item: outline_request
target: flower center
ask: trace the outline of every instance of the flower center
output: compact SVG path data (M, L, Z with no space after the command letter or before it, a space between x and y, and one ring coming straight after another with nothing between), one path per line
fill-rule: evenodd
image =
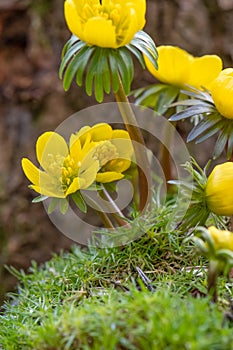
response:
M119 156L117 149L110 141L102 141L96 147L93 156L93 158L99 161L100 167L104 166L105 164L111 160L118 158Z
M103 5L97 4L90 6L89 4L85 4L81 15L81 20L83 24L87 22L89 18L100 17L106 20L110 20L115 28L116 32L116 37L117 43L120 43L124 38L124 32L128 29L127 12L125 8L124 10L120 4L115 4L110 0L107 4Z
M48 169L48 170L54 177L59 178L60 181L64 190L65 191L73 181L74 178L78 176L79 172L80 163L75 163L74 159L69 155L65 157L60 155L57 155L49 154L50 163Z

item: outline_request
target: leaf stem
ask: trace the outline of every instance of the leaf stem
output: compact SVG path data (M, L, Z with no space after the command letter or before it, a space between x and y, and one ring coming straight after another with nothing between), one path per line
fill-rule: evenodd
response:
M147 205L151 206L151 189L152 183L150 165L148 159L145 145L143 137L128 99L125 93L120 76L119 78L119 90L115 93L115 97L124 123L132 141L134 141L133 146L135 154L138 171L138 184L140 197L139 198L139 207L140 213L144 211ZM143 164L143 169L141 168Z

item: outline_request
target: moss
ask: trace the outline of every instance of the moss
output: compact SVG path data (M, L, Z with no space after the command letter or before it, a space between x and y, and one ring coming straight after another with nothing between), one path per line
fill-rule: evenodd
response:
M206 261L195 255L191 243L178 231L166 230L166 221L171 209L165 206L156 209L153 214L156 219L144 221L143 226L147 226L147 234L123 247L99 249L95 248L84 249L74 246L71 252L58 254L39 268L34 261L28 273L10 268L12 273L20 280L17 293L9 295L9 301L5 303L0 319L0 342L3 350L34 349L47 350L60 349L65 350L88 349L206 349L233 349L232 330L226 322L223 327L223 314L218 305L211 305L208 298L193 299L192 294L206 294ZM143 283L137 271L138 266L150 280L155 292L150 292ZM220 297L230 290L229 285L222 281L220 288ZM194 268L199 265L198 274Z

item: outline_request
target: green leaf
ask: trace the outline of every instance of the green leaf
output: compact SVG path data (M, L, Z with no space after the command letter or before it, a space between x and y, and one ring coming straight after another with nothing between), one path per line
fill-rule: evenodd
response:
M111 89L111 75L110 75L108 59L106 56L107 55L103 55L101 62L101 68L102 72L103 84L104 91L108 94L110 93Z
M203 106L199 107L197 106L193 106L188 108L183 111L179 112L175 114L169 118L169 121L178 121L184 119L200 114L206 113L210 113L216 111L210 106L207 107Z
M136 47L138 50L148 57L148 58L155 67L157 69L158 67L157 63L158 55L155 44L153 40L148 34L143 31L138 31L135 35L131 42L130 41L130 46Z
M66 92L69 88L73 79L77 72L80 64L82 62L80 58L83 54L85 52L89 49L87 46L82 47L77 54L74 56L68 65L64 75L63 86L63 87Z
M127 66L125 62L118 53L116 60L118 65L118 70L120 74L122 82L126 95L128 95L130 91L131 82L130 77L130 73Z
M77 207L84 213L88 212L87 211L87 206L80 192L81 191L78 191L72 194L72 198Z
M87 45L84 42L80 41L79 42L72 46L70 48L66 53L61 62L61 64L59 70L59 78L61 79L63 75L65 69L68 63L73 59L80 49Z
M203 100L203 102L197 99L187 99L189 100L184 100L178 101L172 104L171 107L180 106L201 106L205 107L209 106L214 107L208 102L204 102Z
M228 136L226 132L225 134L223 130L219 135L215 145L214 154L214 159L218 158L222 153L226 145L228 140Z
M102 67L101 63L104 55L104 49L99 48L101 49L97 50L99 51L98 58L98 65L97 65L94 77L94 91L97 102L101 102L103 101L104 93L103 80L102 71Z
M186 90L181 90L181 94L182 93L195 99L204 100L202 101L208 102L212 105L214 106L214 104L213 100L211 96L208 92L204 92L197 89L192 86L190 86L190 90L191 89L194 91ZM194 92L195 91L197 92Z
M134 73L134 68L133 61L130 54L127 49L123 47L118 51L118 55L119 55L121 59L124 63L128 71L128 76L131 86L132 79L133 81Z
M51 199L48 209L48 214L51 214L56 208L60 200L59 198L51 198Z
M82 86L83 82L83 75L86 68L89 60L95 48L93 47L91 47L83 53L83 54L80 58L80 62L79 66L77 70L76 78L76 82L78 86Z
M142 53L135 47L130 44L129 44L125 46L127 47L126 48L136 57L143 69L145 69L146 68L144 59Z
M113 51L112 49L109 55L109 61L110 69L112 80L112 84L113 92L116 93L119 89L119 79L117 67L117 63L115 59L114 53L114 49Z
M47 199L48 197L49 196L40 195L39 196L34 198L32 201L32 203L38 203L43 201Z
M92 91L94 78L97 72L98 63L100 55L101 48L96 47L94 52L89 62L89 63L86 74L86 79L85 83L86 91L87 95L90 96L92 95Z
M69 203L67 199L65 198L61 198L59 202L60 208L60 212L64 215L65 215L68 209L69 205Z
M130 44L135 47L143 53L151 62L156 69L158 68L157 59L157 57L152 50L151 52L148 47L140 40L134 38L131 42Z
M103 190L103 184L100 183L96 184L98 183L93 183L93 184L89 186L87 190L90 191L96 191Z
M198 139L196 140L196 144L198 144L206 140L210 137L216 134L220 129L222 125L222 122L220 122L218 123L211 128L202 136Z
M212 127L218 123L221 119L217 116L215 118L209 119L202 121L193 128L189 134L187 138L187 142L191 142L192 141L198 137L203 133L205 132Z
M232 157L233 153L233 126L231 129L231 133L229 134L227 148L227 158L230 159Z
M64 57L66 53L75 42L80 41L80 40L77 36L73 35L71 37L66 43L63 48L61 56L62 58Z
M177 97L179 93L179 89L175 87L171 86L167 86L166 88L161 91L158 95L158 99L155 109L158 113L162 115L163 114L167 111L171 104Z
M134 37L134 39L136 39L140 40L143 45L151 52L156 59L157 61L158 57L158 53L156 47L156 46L153 40L146 32L142 31L138 31Z
M167 85L161 84L154 84L143 88L141 88L133 92L133 96L134 96L136 100L135 101L136 104L139 105L149 106L150 105L145 102L146 101L149 96L149 98L153 97L153 100L157 100L154 98L157 97L160 92L164 89L166 89Z

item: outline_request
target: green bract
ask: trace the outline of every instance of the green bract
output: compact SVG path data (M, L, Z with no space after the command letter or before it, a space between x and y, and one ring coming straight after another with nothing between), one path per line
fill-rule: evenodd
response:
M196 140L196 143L200 143L206 140L210 137L218 133L218 137L216 143L214 151L214 159L220 156L226 147L227 153L227 158L230 159L233 153L233 119L228 119L221 115L217 109L211 96L208 91L202 91L192 88L193 91L183 91L183 93L192 98L190 99L181 101L172 105L179 106L183 106L186 108L184 110L173 115L169 120L172 121L176 121L192 117L201 116L201 121L195 125L189 134L187 140L188 142Z
M138 31L135 35L132 41L128 44L122 47L116 49L110 48L106 48L95 46L90 46L79 38L73 35L64 47L62 54L62 60L59 72L59 75L62 80L63 77L63 86L66 91L70 88L71 83L75 77L75 79L78 86L85 84L86 93L91 96L94 89L95 98L98 102L102 102L104 94L104 92L109 94L111 90L115 93L119 91L119 78L121 78L125 92L129 94L131 85L134 75L134 67L131 55L132 54L137 58L143 68L145 68L145 62L143 54L157 67L157 53L155 45L153 41L149 35L142 31Z
M191 161L185 164L185 168L191 176L191 181L169 181L169 183L174 185L181 186L181 192L183 201L187 206L187 201L190 197L191 192L191 199L187 210L185 215L182 219L182 221L179 225L180 229L185 229L186 230L190 228L195 227L198 225L204 225L209 217L213 219L215 223L218 222L218 223L224 220L219 217L212 212L208 205L205 192L208 179L207 174L210 165L209 161L203 170L197 163L193 158Z
M153 108L157 112L162 115L167 112L170 106L173 102L182 98L179 87L174 86L166 84L153 84L148 86L138 89L133 92L133 95L135 99L135 103L138 105L142 105L146 107Z

